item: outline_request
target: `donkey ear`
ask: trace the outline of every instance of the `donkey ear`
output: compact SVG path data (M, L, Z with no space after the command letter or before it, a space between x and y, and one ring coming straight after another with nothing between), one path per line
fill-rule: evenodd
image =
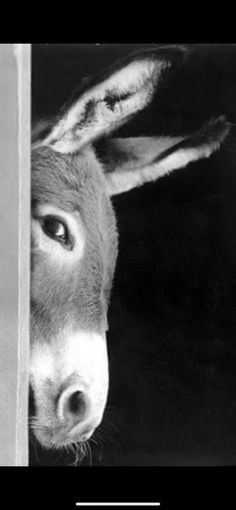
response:
M144 109L151 101L165 73L182 57L183 51L181 47L166 47L155 51L150 49L132 55L98 78L89 88L87 83L84 90L79 90L65 107L44 137L34 143L34 148L38 145L46 145L58 152L65 153L74 153L84 146L106 134L110 134L136 113Z
M147 182L153 181L164 175L169 173L174 170L185 167L190 163L196 160L209 157L213 152L219 148L229 132L230 128L230 123L226 121L224 115L217 118L212 119L197 131L189 135L177 137L165 137L113 139L108 139L103 142L102 153L98 154L103 164L105 172L106 184L107 192L110 196L128 191Z

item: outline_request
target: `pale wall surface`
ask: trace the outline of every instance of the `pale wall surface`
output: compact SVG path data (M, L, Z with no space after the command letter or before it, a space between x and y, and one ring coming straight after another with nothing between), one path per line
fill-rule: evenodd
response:
M18 97L19 87L19 73L21 82L29 81L29 47L23 45L1 44L0 49L0 199L0 465L27 465L27 393L28 377L27 373L29 344L28 331L29 289L29 205L30 197L29 154L27 150L29 143L29 97L24 103L24 108L28 109L26 116L22 109L24 93ZM22 59L22 46L25 46L25 51ZM26 150L22 152L23 144ZM19 65L19 51L21 55ZM26 136L28 140L23 142Z

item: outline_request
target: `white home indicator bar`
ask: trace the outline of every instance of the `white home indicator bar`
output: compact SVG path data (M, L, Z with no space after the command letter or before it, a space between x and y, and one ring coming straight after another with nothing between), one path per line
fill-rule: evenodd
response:
M102 506L113 506L120 507L124 506L131 507L151 507L160 506L160 502L77 502L76 505L77 506L97 507Z

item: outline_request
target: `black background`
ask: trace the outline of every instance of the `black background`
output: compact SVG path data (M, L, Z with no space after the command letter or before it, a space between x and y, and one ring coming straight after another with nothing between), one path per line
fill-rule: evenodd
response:
M25 508L43 508L47 510L54 510L61 508L69 510L78 508L75 502L161 502L160 510L179 508L183 509L216 508L235 508L234 478L235 472L231 467L202 468L187 467L172 468L168 467L164 468L132 468L128 467L100 468L85 468L73 469L63 468L57 469L48 467L43 469L31 468L0 468L1 484L1 496L3 504L10 508L20 507Z

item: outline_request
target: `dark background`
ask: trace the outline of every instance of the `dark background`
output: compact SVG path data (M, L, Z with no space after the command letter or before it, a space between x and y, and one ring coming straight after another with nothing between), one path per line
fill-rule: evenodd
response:
M91 443L93 466L167 466L236 464L236 353L235 338L236 328L235 305L236 275L236 188L234 130L220 152L208 159L195 164L136 190L113 198L113 202L117 217L120 240L119 254L109 313L109 327L108 342L110 365L110 387L108 407L97 434L98 444ZM194 47L195 52L190 63L162 90L153 110L149 110L120 130L122 136L191 131L205 119L218 114L226 113L229 120L235 123L236 59L235 47L227 45L204 45ZM114 61L140 45L125 44L77 45L33 45L32 64L32 116L36 119L54 115L84 78L92 76ZM31 447L30 465L67 465L73 462L73 457L63 453L51 453ZM82 464L91 465L91 458L85 458Z

